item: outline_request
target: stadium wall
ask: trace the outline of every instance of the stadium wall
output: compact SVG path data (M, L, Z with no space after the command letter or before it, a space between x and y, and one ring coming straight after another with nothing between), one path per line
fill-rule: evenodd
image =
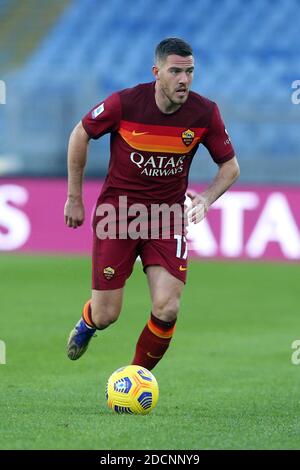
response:
M188 234L189 256L196 258L210 258L296 261L300 261L300 188L295 187L249 186L236 186L231 190L224 194L211 208L205 220L199 225L190 225ZM84 225L75 231L65 226L63 212L67 188L65 180L5 179L0 182L0 252L31 252L89 254L91 250L92 235L91 220L97 198L103 182L89 181L85 183L84 196L86 211L86 220ZM191 190L201 191L202 186L192 185Z

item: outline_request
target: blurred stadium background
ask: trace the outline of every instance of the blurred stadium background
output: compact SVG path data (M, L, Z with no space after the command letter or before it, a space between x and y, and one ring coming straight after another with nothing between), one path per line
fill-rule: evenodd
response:
M241 182L298 184L300 180L300 157L299 108L291 103L291 85L299 73L299 52L297 48L300 14L298 0L214 0L160 0L127 0L125 10L123 0L0 0L0 72L0 78L6 82L7 104L0 107L1 140L0 145L0 175L62 176L66 173L65 155L68 136L75 123L96 103L114 91L152 80L151 69L155 45L164 37L177 36L185 38L194 48L196 60L194 90L219 103L241 163ZM108 149L107 139L92 146L87 172L89 176L102 176L106 173ZM191 176L193 181L206 181L216 169L207 159L194 158Z
M202 226L202 237L193 244L199 256L262 258L271 244L276 259L300 261L300 138L299 125L300 107L292 103L292 81L300 79L299 40L300 8L297 0L0 0L0 84L6 86L6 101L0 96L0 252L0 279L1 301L0 339L6 343L6 358L0 356L1 391L0 398L0 449L242 449L299 448L299 369L291 364L292 344L299 336L299 263L191 262L176 335L167 356L154 371L162 391L157 410L146 420L113 416L105 408L104 391L106 379L114 369L130 361L136 339L144 325L149 311L148 293L144 275L138 265L127 284L124 309L118 324L92 343L91 350L77 364L70 363L65 356L66 337L80 313L80 309L90 292L90 258L66 255L54 257L55 252L89 253L90 229L87 222L80 230L70 232L63 224L63 206L66 193L66 154L68 138L73 127L90 108L114 91L152 80L151 69L155 45L164 37L179 36L191 43L195 51L196 69L193 89L218 103L235 147L241 167L241 191L220 199ZM91 179L86 192L89 213L108 165L108 137L91 143L86 175ZM205 184L217 170L203 147L193 160L191 182ZM6 253L20 249L38 254ZM295 365L300 362L295 350Z

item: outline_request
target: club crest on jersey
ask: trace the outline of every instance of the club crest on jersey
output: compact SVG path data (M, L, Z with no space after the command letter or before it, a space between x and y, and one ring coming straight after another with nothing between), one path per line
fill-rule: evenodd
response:
M108 266L104 268L103 273L104 277L108 280L112 279L112 278L115 274L115 269L112 269L114 268Z
M181 136L182 138L183 143L187 146L188 146L193 142L195 135L195 134L192 130L188 129L188 130L182 132Z

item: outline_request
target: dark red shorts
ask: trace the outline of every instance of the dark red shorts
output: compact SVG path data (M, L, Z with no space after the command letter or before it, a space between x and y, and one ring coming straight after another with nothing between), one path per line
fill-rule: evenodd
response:
M92 288L98 290L105 290L121 288L125 285L127 278L131 275L136 258L140 255L143 265L144 271L148 266L157 265L164 267L169 273L183 282L186 283L187 265L187 245L185 237L180 235L175 235L174 238L166 239L140 239L134 240L130 238L126 239L111 239L99 240L94 231L93 246L93 273Z

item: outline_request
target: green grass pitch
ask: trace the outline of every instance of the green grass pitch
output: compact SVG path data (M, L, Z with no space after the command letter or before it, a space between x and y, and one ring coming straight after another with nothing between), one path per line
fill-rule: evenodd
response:
M124 306L119 321L93 339L87 353L77 362L68 361L65 353L67 336L80 315L81 307L89 295L90 279L90 259L85 257L61 257L0 255L1 301L0 339L6 342L7 363L0 365L0 449L167 449L300 449L300 366L291 364L292 342L300 338L299 265L250 263L191 262L174 340L164 359L153 371L160 385L160 397L156 409L147 416L115 415L106 407L105 386L108 376L118 367L130 363L137 338L149 315L150 307L146 278L138 264L126 286Z

